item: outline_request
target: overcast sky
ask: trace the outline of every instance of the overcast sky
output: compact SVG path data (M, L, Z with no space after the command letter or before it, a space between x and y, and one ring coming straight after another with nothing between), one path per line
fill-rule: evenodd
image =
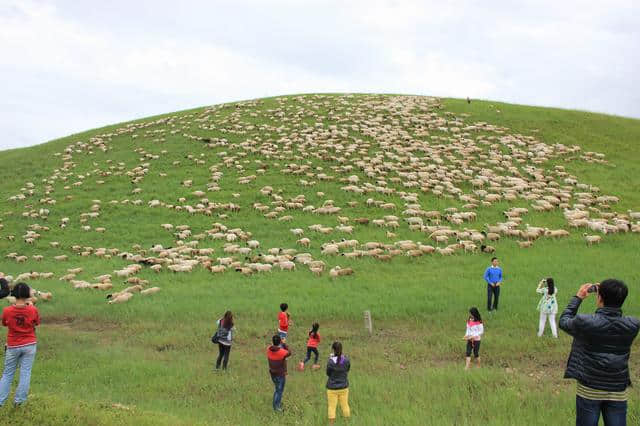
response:
M319 92L379 92L479 98L526 104L582 109L640 118L640 1L426 1L266 1L171 1L155 0L63 1L0 0L0 149L32 145L91 128L155 114L230 101L285 94Z

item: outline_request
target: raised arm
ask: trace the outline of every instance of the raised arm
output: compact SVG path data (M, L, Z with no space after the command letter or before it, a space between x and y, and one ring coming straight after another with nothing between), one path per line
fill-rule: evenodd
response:
M282 348L286 350L287 351L287 355L285 355L285 359L291 356L292 354L291 350L289 348L286 344L282 344Z
M572 297L564 311L562 313L559 320L559 327L570 335L574 336L578 335L581 328L581 321L580 317L577 317L577 312L582 301L581 297L575 296Z
M577 315L578 308L584 299L591 293L587 292L592 285L591 283L586 283L581 286L576 295L572 298L560 317L559 323L559 327L570 335L575 336L582 330L583 324L582 318Z

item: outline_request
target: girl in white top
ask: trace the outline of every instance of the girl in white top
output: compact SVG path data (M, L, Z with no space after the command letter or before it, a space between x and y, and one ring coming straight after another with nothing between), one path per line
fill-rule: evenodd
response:
M555 318L558 309L556 297L558 290L555 286L553 278L548 278L540 281L537 288L536 292L543 295L538 304L537 309L540 313L539 322L538 338L543 335L547 319L549 319L550 327L554 338L558 338Z
M480 362L479 351L481 340L481 336L484 332L484 326L479 312L476 307L472 307L469 311L470 316L469 317L466 326L466 333L463 339L467 341L466 354L466 363L465 370L469 370L471 363L471 353L473 352L478 367L480 367Z

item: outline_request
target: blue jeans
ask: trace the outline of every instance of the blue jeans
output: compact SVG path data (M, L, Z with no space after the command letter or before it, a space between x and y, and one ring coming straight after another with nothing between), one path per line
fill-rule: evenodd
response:
M599 400L589 400L576 395L576 426L597 426L601 411L602 413L605 426L626 426L627 402Z
M271 376L271 377L275 387L273 399L273 410L281 410L282 406L281 402L284 390L286 380L286 376Z
M20 366L19 383L14 398L14 403L19 404L25 402L28 394L30 384L31 372L36 352L36 344L15 348L7 348L5 354L4 372L0 381L0 406L2 406L9 396L10 388L12 382L18 365Z

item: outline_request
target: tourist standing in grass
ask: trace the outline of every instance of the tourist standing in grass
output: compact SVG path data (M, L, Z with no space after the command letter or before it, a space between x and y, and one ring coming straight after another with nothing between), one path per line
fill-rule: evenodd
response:
M499 266L498 258L494 257L491 260L491 265L485 270L484 279L487 284L487 310L489 311L498 309L498 304L500 293L500 288L503 278L502 270ZM492 297L493 299L493 305L492 302Z
M280 335L274 335L272 339L272 346L267 347L267 355L270 375L274 384L273 407L274 411L282 411L282 398L286 381L287 369L287 364L286 359L292 355L285 342L282 341Z
M222 362L222 369L226 371L227 367L232 343L234 324L233 319L233 315L231 311L226 311L223 317L217 321L218 329L216 333L218 342L219 351L219 355L216 362L216 369L219 369Z
M333 353L330 356L327 365L326 373L328 377L327 385L328 411L329 424L335 423L337 405L340 405L343 417L350 418L350 409L348 401L349 393L349 388L348 375L350 368L350 361L343 353L342 343L337 341L332 344Z
M621 280L608 279L597 285L583 284L562 313L559 322L560 328L574 337L564 377L577 379L576 396L576 425L585 426L597 426L601 412L606 426L626 425L627 404L628 396L627 388L631 385L629 366L630 348L640 329L640 321L636 318L622 315L621 308L628 294L628 288ZM577 314L580 303L593 292L597 293L597 308L594 314Z
M0 380L0 407L4 404L9 395L11 385L18 365L20 369L19 383L14 396L14 406L18 406L26 401L29 389L32 367L36 353L37 340L35 333L35 327L40 324L39 312L35 306L26 304L30 296L30 287L24 283L18 283L13 289L12 294L16 299L16 303L11 306L4 308L2 315L2 324L8 328L5 356L5 361L3 374Z
M555 285L553 278L548 278L540 281L536 290L537 293L542 294L542 296L538 304L537 309L540 313L539 322L538 338L543 335L547 319L549 320L550 327L554 338L558 337L555 319L558 307L556 297L558 289Z
M287 312L288 308L288 303L283 303L279 305L281 311L278 316L278 333L282 341L282 342L286 342L288 335L289 326L293 324L291 323L289 313Z
M469 317L466 324L466 333L463 339L467 341L466 348L466 361L465 370L469 369L471 365L471 357L472 351L478 368L480 365L479 348L480 350L481 337L484 332L484 328L481 316L477 308L472 306L469 311L470 316Z
M317 348L320 342L321 338L318 332L319 328L319 323L313 323L311 329L308 334L307 349L306 356L304 360L300 362L299 366L299 370L303 371L306 364L311 358L311 354L314 353L314 362L312 368L315 369L321 368L318 362L319 353Z

